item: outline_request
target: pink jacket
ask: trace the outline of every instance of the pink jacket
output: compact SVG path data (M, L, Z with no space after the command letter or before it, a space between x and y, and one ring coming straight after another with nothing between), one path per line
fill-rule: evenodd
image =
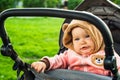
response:
M89 56L88 57L84 57L74 52L75 51L68 49L70 50L66 50L63 54L57 55L53 57L49 58L50 57L43 57L46 58L49 60L50 65L49 70L52 69L59 69L57 68L61 69L60 68L64 69L77 70L88 72L92 72L92 73L104 75L109 76L111 75L110 71L104 69L103 62L104 59L102 58L106 57L103 55L105 55L104 51L100 51L94 54L92 54ZM120 58L115 52L115 55L117 59L117 65L120 71Z

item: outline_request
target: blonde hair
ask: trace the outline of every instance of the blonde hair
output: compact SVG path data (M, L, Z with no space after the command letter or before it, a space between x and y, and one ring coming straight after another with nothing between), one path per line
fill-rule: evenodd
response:
M86 21L80 20L72 20L70 24L65 23L65 25L64 23L62 29L64 33L63 38L63 44L66 48L70 48L70 49L74 50L72 40L72 36L71 32L73 28L78 27L79 27L85 30L91 37L94 43L95 47L94 52L93 50L94 53L100 51L98 50L103 50L105 45L104 44L103 38L99 30L92 24Z

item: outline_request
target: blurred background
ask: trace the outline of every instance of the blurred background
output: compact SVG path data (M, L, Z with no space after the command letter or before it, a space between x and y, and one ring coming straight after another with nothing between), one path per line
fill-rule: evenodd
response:
M6 9L11 8L26 8L30 7L28 8L32 7L37 8L41 7L46 8L60 8L69 9L73 9L84 0L0 0L0 12ZM110 0L113 2L119 5L120 5L120 0Z

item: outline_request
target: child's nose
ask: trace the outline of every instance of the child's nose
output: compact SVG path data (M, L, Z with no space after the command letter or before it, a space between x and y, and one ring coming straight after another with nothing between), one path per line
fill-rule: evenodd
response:
M85 44L86 43L84 39L81 39L79 43L81 44Z

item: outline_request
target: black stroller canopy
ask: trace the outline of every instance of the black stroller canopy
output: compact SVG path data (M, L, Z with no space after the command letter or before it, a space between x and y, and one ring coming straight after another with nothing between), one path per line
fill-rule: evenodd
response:
M86 74L87 73L82 74L86 76L83 77L81 73L81 77L78 72L70 71L69 71L64 70L61 72L59 73L58 71L56 72L49 71L45 73L47 74L39 74L35 72L35 71L30 68L28 64L23 62L18 56L16 52L14 50L6 31L4 25L5 20L9 17L14 16L30 16L28 17L35 16L47 16L51 17L66 18L65 22L69 22L72 19L78 19L85 20L94 24L101 32L103 36L104 40L106 46L105 47L106 59L105 57L104 65L105 69L111 70L111 71L113 74L113 80L119 80L120 75L119 77L118 70L116 64L116 60L113 53L114 47L114 42L110 31L107 25L109 25L108 23L106 26L105 22L111 23L108 21L110 20L111 22L110 18L108 19L101 17L100 18L90 13L85 11L90 10L88 7L84 7L84 9L82 7L81 10L83 9L84 11L64 10L59 9L41 8L37 8L39 9L34 8L14 9L10 9L3 11L0 15L0 36L2 40L3 44L3 46L1 48L1 54L5 56L11 57L11 59L15 61L15 63L13 69L16 70L21 69L24 73L23 77L27 78L24 80L34 80L34 79L38 80L42 77L44 76L44 79L43 80L51 78L51 80L70 80L69 76L68 78L64 75L60 77L62 78L57 77L57 75L55 76L54 75L58 73L60 74L57 74L59 75L64 73L64 71L66 72L65 74L71 73L70 75L75 75L78 73L79 76L77 77L79 78L74 78L74 79L87 80L89 79L85 77L87 76L91 76L92 80L109 80L112 78L98 75L92 75L88 73ZM63 32L61 30L60 35L60 50L62 46L63 47L61 43L61 40ZM90 0L86 0L80 5L84 6L85 2L87 1L89 2ZM102 2L104 0L97 0L97 2L101 1ZM80 7L80 6L79 6L75 9L78 10ZM119 9L118 7L114 7L114 8L118 10ZM106 0L105 1L104 5L106 2L110 3ZM73 78L72 76L71 77L72 80L73 80ZM99 19L102 18L103 20ZM113 21L117 22L114 20L113 20ZM48 77L51 76L53 77ZM19 79L22 80L24 79ZM118 19L117 17L116 19ZM114 25L116 25L115 23ZM113 25L112 27L114 27ZM44 75L42 76L40 75ZM92 0L93 1L95 0ZM95 1L96 3L96 0Z

